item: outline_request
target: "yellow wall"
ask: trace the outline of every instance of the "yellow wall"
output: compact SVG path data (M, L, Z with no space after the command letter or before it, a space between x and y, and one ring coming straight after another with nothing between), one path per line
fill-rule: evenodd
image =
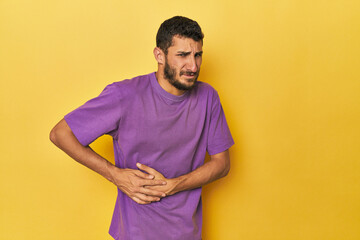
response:
M204 240L325 240L360 239L360 11L360 1L354 0L312 1L308 0L248 1L202 1L132 1L114 0L94 1L0 0L0 104L1 108L0 227L0 239L9 240L31 239L44 240L86 240L111 239L107 233L115 201L116 189L111 183L72 160L54 146L48 139L49 131L64 115L89 99L98 95L107 84L156 70L156 65L152 53L157 29L162 21L174 15L184 15L197 20L205 33L203 66L200 79L213 85L219 92L236 145L231 149L232 169L228 177L206 187L204 193ZM102 137L91 146L109 159L113 158L110 137Z

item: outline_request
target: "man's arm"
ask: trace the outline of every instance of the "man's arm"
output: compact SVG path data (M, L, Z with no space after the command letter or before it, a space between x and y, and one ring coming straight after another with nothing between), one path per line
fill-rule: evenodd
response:
M164 192L154 189L144 188L144 186L162 186L167 183L163 180L154 179L153 175L144 173L139 170L118 168L92 150L89 146L84 147L77 139L64 119L63 119L50 131L50 139L53 143L76 161L98 173L113 183L122 191L139 204L147 204L155 201L159 201L161 197L165 196Z
M230 167L230 160L229 151L227 150L220 153L210 156L210 161L193 171L187 174L171 179L166 179L162 174L158 172L154 169L149 167L142 164L137 164L138 168L150 174L155 176L155 179L163 179L167 181L167 184L164 186L148 186L146 188L160 191L164 191L168 195L172 195L180 191L189 190L200 187L225 176L226 176L229 171Z

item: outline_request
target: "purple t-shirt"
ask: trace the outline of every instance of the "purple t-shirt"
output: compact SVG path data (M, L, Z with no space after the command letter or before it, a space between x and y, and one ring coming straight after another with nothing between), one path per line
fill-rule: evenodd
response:
M86 146L103 134L108 134L113 137L114 153L116 167L137 169L136 163L139 162L155 169L160 172L167 178L174 178L188 173L203 165L206 151L211 155L225 151L234 144L224 114L217 92L209 84L198 81L193 89L180 96L176 96L167 92L158 84L155 73L151 73L128 80L113 83L106 86L99 96L88 101L83 105L66 115L65 119L76 137L82 145ZM201 240L202 216L201 187L193 190L185 191L163 198L159 202L143 205L137 203L119 190L117 199L109 232L116 240L170 239Z

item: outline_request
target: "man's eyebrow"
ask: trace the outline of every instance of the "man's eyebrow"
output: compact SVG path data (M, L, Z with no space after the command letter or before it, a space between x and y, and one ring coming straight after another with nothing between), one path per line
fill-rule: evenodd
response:
M179 54L189 54L192 52L190 51L186 52L188 51L182 51L180 50L176 52ZM196 52L195 54L203 54L203 51L198 51L200 52Z
M178 52L177 50L177 53L184 54L190 54L191 52L190 51L188 52L179 50Z

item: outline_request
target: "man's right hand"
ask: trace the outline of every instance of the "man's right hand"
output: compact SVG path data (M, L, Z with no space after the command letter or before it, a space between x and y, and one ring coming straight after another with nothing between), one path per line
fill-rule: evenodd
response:
M166 184L166 181L162 180L155 180L153 175L147 174L139 170L129 169L123 169L119 168L109 163L109 171L112 177L111 181L123 192L133 200L140 204L150 204L148 203L159 201L161 198L166 196L165 193L145 188L145 186L161 186Z

